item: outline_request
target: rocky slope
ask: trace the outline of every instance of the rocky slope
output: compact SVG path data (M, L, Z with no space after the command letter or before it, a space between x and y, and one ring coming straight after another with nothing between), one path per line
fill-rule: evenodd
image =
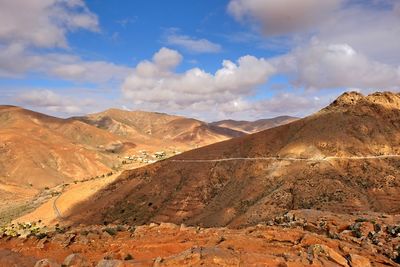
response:
M299 118L288 116L279 116L279 117L268 119L264 119L253 121L243 121L227 120L217 121L210 124L213 125L230 129L240 131L247 133L255 133L289 123L299 119Z
M268 266L272 267L291 266L341 266L345 267L400 266L400 217L373 213L363 213L351 215L342 215L310 210L297 210L256 226L239 229L190 227L165 223L134 227L126 225L88 226L81 226L73 228L58 227L54 230L39 227L35 224L11 226L0 230L0 266L35 266L99 266L256 266Z
M162 222L185 223L189 225L242 227L263 222L287 211L297 209L315 209L348 214L361 211L373 211L393 214L400 213L400 157L383 158L378 155L400 154L400 96L393 93L378 93L367 96L363 96L357 93L346 93L328 107L309 117L272 129L191 151L141 169L125 172L117 181L100 191L90 200L79 205L69 215L69 220L74 223L85 223L120 222L134 224L142 224L152 222ZM225 159L227 158L239 158L227 161L202 161L209 159ZM351 158L356 156L367 156L370 158ZM250 161L241 158L255 158Z

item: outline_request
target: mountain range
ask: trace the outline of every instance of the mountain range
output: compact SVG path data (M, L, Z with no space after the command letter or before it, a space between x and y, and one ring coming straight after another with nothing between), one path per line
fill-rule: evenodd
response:
M187 152L143 168L124 172L116 181L98 192L94 197L78 206L70 215L70 220L77 223L94 224L104 222L115 222L135 224L144 224L152 222L167 222L214 227L222 226L241 227L260 223L291 210L302 209L310 209L349 214L355 212L380 212L395 214L400 212L400 175L398 158L400 147L400 123L398 119L400 115L400 95L393 93L377 93L365 96L355 92L343 94L329 106L310 116L288 124L257 133L236 138Z
M110 176L67 183L45 190L33 200L40 205L26 212L9 226L0 228L0 234L7 238L0 238L0 264L7 266L16 263L25 266L52 261L69 266L78 262L78 266L103 266L111 264L122 266L237 266L243 263L249 266L399 266L400 204L400 95L392 92L376 93L365 96L356 92L349 92L342 95L325 108L303 119L279 118L277 122L290 123L247 135L262 124L242 122L208 123L165 114L111 110L76 118L60 119L15 107L3 106L0 110L0 124L3 156L2 166L7 166L16 173L27 163L34 168L42 168L43 176L52 165L48 158L55 158L59 167L71 161L76 169L92 168L97 172L102 165L108 171L107 166L143 149L156 151L161 148L189 150L182 153L172 154L148 165L127 165ZM1 197L9 209L18 197L26 198L37 184L27 188L0 182ZM8 190L15 193L6 199L3 193ZM64 173L55 168L54 176ZM26 177L33 177L27 169ZM23 214L16 212L14 218Z

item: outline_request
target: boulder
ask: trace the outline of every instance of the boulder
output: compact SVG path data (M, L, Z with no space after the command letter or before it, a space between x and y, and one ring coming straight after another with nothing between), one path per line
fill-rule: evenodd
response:
M63 264L64 265L67 267L90 267L91 265L85 257L84 257L80 254L72 254L68 256L67 256L64 261Z
M320 244L316 244L309 247L309 260L313 261L314 257L325 257L330 261L335 263L339 266L347 267L349 266L347 260L340 254L333 249L325 245Z
M43 259L36 262L36 263L34 267L60 267L62 266L53 260L49 259Z

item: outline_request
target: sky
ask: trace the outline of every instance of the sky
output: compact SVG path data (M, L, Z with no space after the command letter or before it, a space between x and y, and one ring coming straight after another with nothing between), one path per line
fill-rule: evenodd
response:
M228 119L254 120L282 115L306 116L324 107L345 91L358 91L366 94L376 91L400 91L400 0L157 0L85 0L0 0L0 104L10 104L61 117L67 117L97 112L110 108L153 111L187 116L209 121Z

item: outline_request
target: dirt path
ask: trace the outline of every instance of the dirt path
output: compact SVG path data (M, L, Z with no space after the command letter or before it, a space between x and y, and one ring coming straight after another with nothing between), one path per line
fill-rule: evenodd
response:
M69 184L61 185L62 189L58 191L58 195L53 197L39 206L33 211L25 215L14 220L14 222L29 222L41 220L43 224L52 225L64 221L64 222L75 205L79 205L79 203L85 201L89 198L94 195L100 190L117 179L124 170L142 167L144 165L137 165L131 166L127 165L124 169L117 171L111 175L96 179Z
M55 213L58 220L63 220L63 218L58 208L57 209L56 201L60 198L61 194L59 195L54 199L53 204L53 209Z
M123 171L119 171L110 176L89 181L82 182L78 184L75 184L64 187L58 196L53 199L52 205L55 216L53 219L57 221L63 221L64 219L63 215L61 210L67 211L75 204L89 197L106 185L110 183L120 176ZM57 206L57 201L61 202Z
M102 188L117 179L121 172L117 172L111 176L107 176L103 178L81 182L74 184L64 185L64 187L60 190L58 195L53 197L31 212L13 221L16 222L29 222L41 220L44 224L51 225L64 221L65 221L69 211L73 208L74 205L78 205L82 201L84 201L92 196Z
M305 161L314 162L345 159L352 160L358 160L379 159L396 158L400 158L400 155L380 155L378 156L360 156L342 157L338 157L332 156L320 158L303 158L281 157L245 157L241 158L241 157L232 158L216 159L199 159L177 160L170 160L173 162L186 162L190 163L201 162L216 162L233 161L237 161L241 160L246 161L272 160L281 161Z

